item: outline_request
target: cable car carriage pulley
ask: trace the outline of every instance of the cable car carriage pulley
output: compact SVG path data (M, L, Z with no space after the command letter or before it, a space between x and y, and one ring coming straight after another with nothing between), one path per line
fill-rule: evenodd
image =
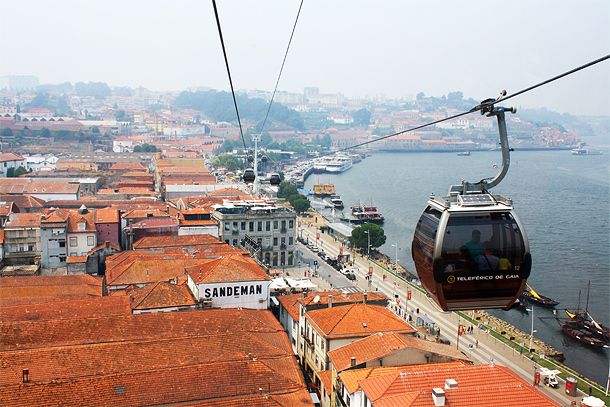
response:
M500 308L509 309L522 292L531 270L531 258L528 241L522 224L515 212L511 200L489 192L491 188L499 184L506 174L510 163L510 150L506 131L505 112L517 112L514 108L494 107L492 98L473 108L490 117L496 116L498 123L502 156L502 167L494 179L484 179L476 183L462 181L461 185L452 185L446 198L431 196L417 224L412 244L412 255L420 281L435 302L445 311Z

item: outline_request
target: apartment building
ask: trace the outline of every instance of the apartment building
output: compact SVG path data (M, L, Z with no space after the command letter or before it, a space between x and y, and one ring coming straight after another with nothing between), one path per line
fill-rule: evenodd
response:
M294 253L296 246L296 214L292 209L268 204L262 201L231 201L215 207L212 216L219 224L220 240L235 247L241 245L248 249L259 261L271 267L294 267L296 263Z

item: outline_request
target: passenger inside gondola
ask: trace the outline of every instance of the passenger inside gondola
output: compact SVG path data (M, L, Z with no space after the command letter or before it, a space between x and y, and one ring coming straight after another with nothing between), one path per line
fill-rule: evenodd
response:
M493 250L492 243L487 241L482 244L483 250L483 254L482 254L476 258L477 268L480 271L492 270L493 271L498 270L500 266L500 259L493 254Z
M463 244L469 249L472 258L476 259L478 256L483 255L483 244L481 241L481 231L474 229L471 235L471 240L470 240Z

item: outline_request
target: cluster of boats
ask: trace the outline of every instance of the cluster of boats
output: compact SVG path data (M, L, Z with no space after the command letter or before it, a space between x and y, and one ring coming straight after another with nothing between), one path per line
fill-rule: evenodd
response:
M597 148L591 146L587 146L586 143L580 143L577 148L572 149L571 152L572 155L599 155L603 154L603 151Z
M610 341L610 328L598 323L588 311L588 293L587 295L587 306L581 311L578 306L576 311L572 312L566 309L567 318L555 317L564 333L584 344L596 348L609 347ZM519 300L519 305L526 305L533 302L549 307L554 307L560 303L547 297L539 294L528 285L529 291L524 291Z

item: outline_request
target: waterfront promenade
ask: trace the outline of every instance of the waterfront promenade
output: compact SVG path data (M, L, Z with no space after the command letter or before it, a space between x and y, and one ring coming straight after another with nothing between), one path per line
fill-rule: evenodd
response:
M420 287L407 282L394 274L385 266L351 251L340 241L325 233L319 233L318 246L323 248L326 253L335 258L343 245L343 254L350 253L357 279L353 284L361 291L380 291L393 300L397 294L400 304L402 317L406 308L415 321L417 317L417 311L431 319L441 331L441 337L449 339L452 346L456 346L477 364L494 363L508 367L528 382L533 384L536 371L541 367L539 363L494 336L489 325L478 327L472 311L466 311L461 316L454 312L443 312L425 293ZM568 396L565 391L565 382L559 378L560 386L556 389L542 385L538 388L561 406L571 406L574 401L577 405L586 394L579 390L576 397ZM324 217L318 216L298 219L301 223L300 232L311 241L315 241L320 227L324 225ZM317 277L312 280L322 290L332 288L326 280L322 277ZM473 325L473 333L457 336L458 328L460 324L467 328ZM373 272L372 279L368 280L365 277L371 267ZM411 299L407 301L407 291L411 291ZM579 384L583 385L582 378L578 378ZM597 389L593 395L600 396ZM427 334L422 330L422 336ZM464 318L473 317L472 320Z

